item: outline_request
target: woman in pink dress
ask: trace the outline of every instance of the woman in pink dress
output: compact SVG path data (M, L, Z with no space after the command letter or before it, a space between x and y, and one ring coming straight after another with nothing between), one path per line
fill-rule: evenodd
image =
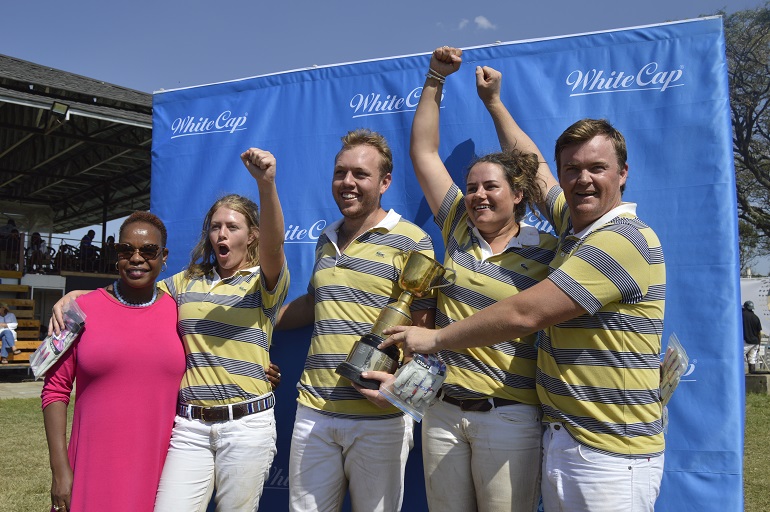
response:
M158 217L147 212L134 212L121 226L116 248L120 278L111 285L79 297L77 303L86 315L86 324L81 336L47 373L42 393L42 405L52 471L52 510L149 512L153 510L157 488L167 452L175 415L179 385L185 370L185 353L176 328L177 306L174 300L155 286L155 281L168 256L165 227ZM77 390L69 446L66 445L67 407L76 380Z

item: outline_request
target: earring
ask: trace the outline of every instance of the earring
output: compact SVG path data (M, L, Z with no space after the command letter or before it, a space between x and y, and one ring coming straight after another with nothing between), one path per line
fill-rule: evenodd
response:
M118 264L120 263L116 261L115 264L115 270L118 271L119 271Z
M165 262L163 262L161 271L163 272L167 270L167 263Z

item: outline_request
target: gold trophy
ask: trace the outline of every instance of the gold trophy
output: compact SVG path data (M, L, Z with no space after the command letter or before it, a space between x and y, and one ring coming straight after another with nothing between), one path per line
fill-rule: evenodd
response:
M386 338L382 331L389 327L402 325L407 326L412 324L410 305L415 297L422 297L433 289L447 286L454 283L456 276L455 270L445 268L435 260L417 251L410 251L397 254L394 259L406 257L398 283L403 291L396 302L389 304L381 311L370 332L356 342L344 362L336 368L336 373L368 389L379 389L380 382L373 379L365 379L360 376L362 372L372 370L394 373L398 367L400 353L397 347L391 346L382 351L376 347ZM450 273L445 284L437 284L447 273Z

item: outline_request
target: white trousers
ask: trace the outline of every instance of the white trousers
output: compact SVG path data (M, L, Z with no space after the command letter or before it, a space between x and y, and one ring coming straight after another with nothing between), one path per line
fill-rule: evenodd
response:
M748 364L757 364L758 353L759 349L759 344L753 345L755 344L744 343L744 355L746 360Z
M295 512L335 512L341 509L348 487L353 512L396 512L400 510L403 498L405 466L409 452L413 445L413 420L406 415L388 419L353 419L333 417L302 405L298 405L292 438L289 471L289 510Z
M542 428L539 406L521 404L504 406L484 412L463 411L460 407L439 400L428 408L422 422L422 442L426 492L430 510L446 512L471 512L536 511L540 494L540 471Z
M599 452L577 442L561 423L548 423L545 428L543 441L542 498L545 512L653 512L655 502L659 494L664 464L664 455L648 458L634 458L609 455Z
M252 512L257 510L263 487L276 452L276 430L274 410L270 409L234 420L221 422L205 422L176 416L169 449L160 481L155 508L155 512L205 512L215 487L216 491L216 512Z

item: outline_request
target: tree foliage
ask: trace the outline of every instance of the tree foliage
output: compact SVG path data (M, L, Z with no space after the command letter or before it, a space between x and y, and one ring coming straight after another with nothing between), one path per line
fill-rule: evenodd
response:
M728 66L735 166L736 170L738 217L752 229L741 229L742 245L744 234L753 233L754 238L745 240L755 253L770 253L770 7L770 1L764 7L736 12L724 18L727 62Z
M740 243L739 247L740 265L740 271L741 275L746 274L747 270L756 264L763 253L760 237L752 225L739 218L739 231Z

